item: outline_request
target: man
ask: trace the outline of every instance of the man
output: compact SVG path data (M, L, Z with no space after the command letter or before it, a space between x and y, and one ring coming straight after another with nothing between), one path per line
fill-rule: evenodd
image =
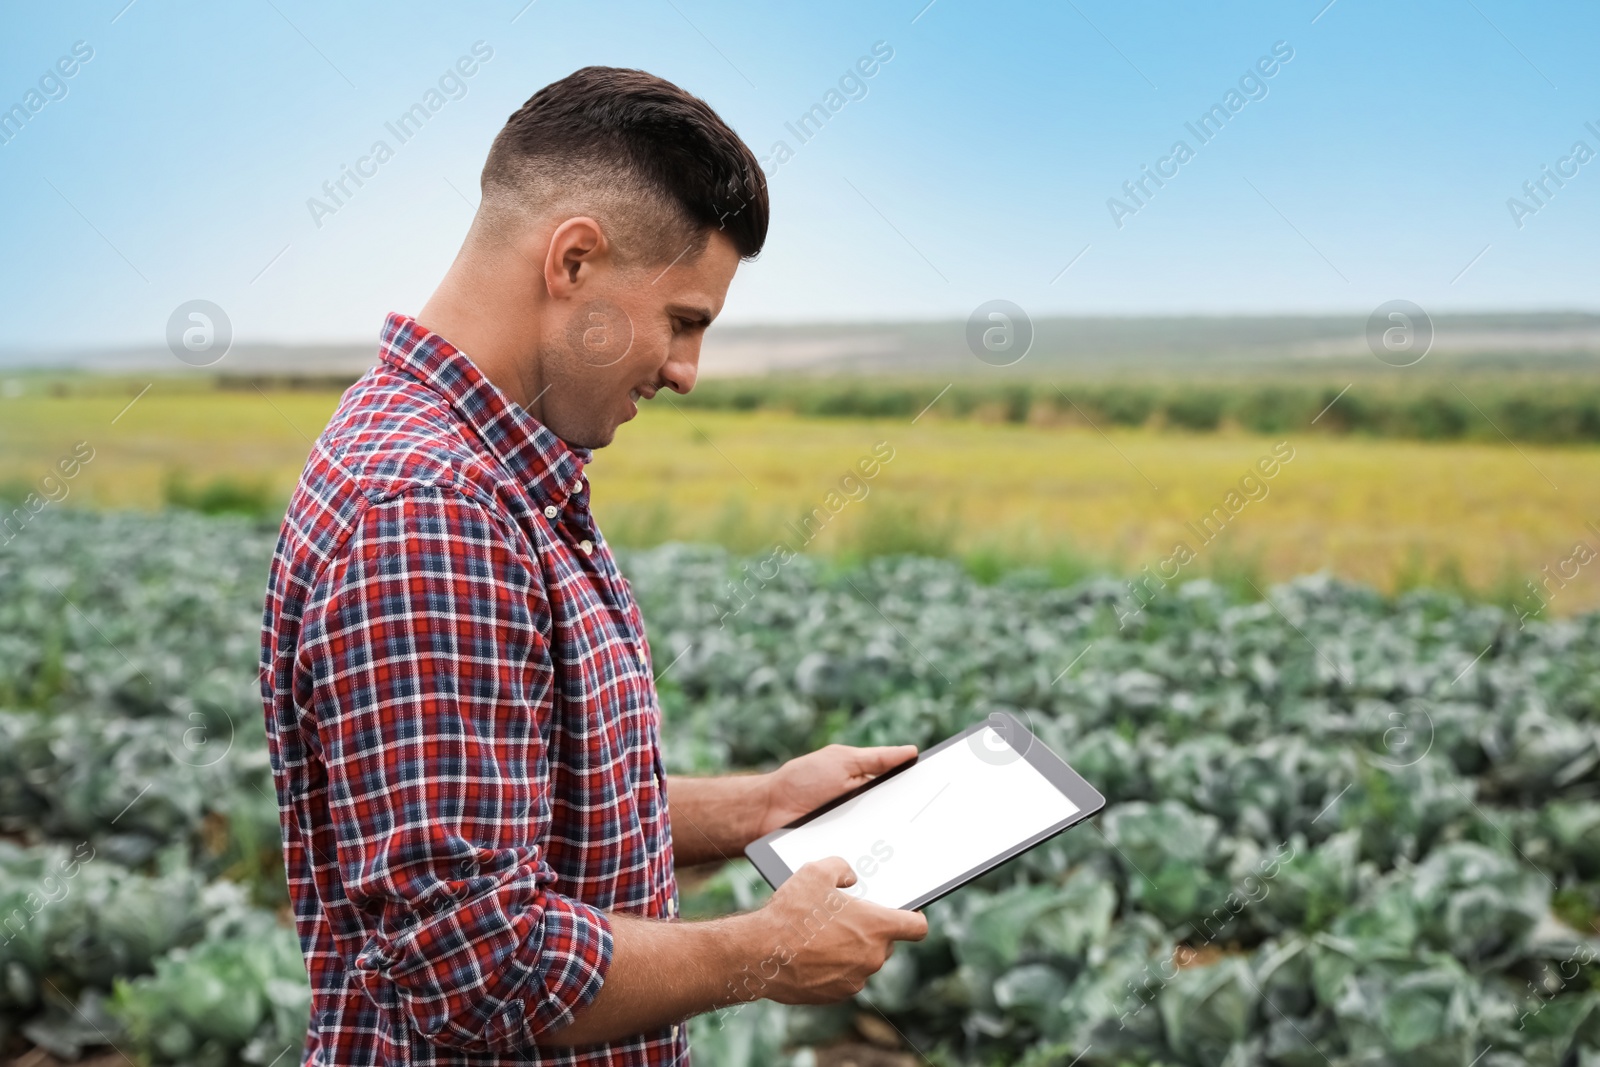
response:
M639 611L592 516L585 464L658 389L691 390L704 329L719 313L738 263L761 250L769 220L766 186L753 154L704 102L644 72L588 67L541 90L512 116L493 144L482 177L482 204L447 276L415 320L391 314L383 330L379 364L350 389L314 447L287 514L268 582L261 677L290 887L314 995L305 1062L325 1065L457 1063L659 1065L687 1063L686 1017L739 1000L824 1003L856 993L899 940L925 936L923 916L879 907L842 892L855 878L842 858L805 866L759 910L708 922L679 922L674 865L713 861L914 755L915 748L826 748L765 774L667 783L658 747L660 713Z

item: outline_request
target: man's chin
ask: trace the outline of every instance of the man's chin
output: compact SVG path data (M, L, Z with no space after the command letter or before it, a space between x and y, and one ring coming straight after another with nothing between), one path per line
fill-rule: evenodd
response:
M616 436L617 426L608 428L589 427L569 434L557 431L557 436L570 446L584 449L593 450L605 447L612 443Z

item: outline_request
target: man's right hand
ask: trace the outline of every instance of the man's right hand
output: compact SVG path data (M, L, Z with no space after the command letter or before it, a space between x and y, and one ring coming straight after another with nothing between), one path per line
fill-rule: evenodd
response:
M829 858L802 866L760 909L719 919L689 922L648 919L612 912L613 954L598 995L567 1026L538 1036L536 1044L551 1046L585 1045L633 1035L710 1010L762 998L789 1004L825 1004L847 999L860 991L888 957L896 940L922 940L929 927L923 914L874 905L843 891L856 883L855 871L842 858Z
M772 951L752 972L760 976L759 989L746 988L746 993L787 1004L826 1004L846 999L861 991L870 976L878 971L891 953L895 941L924 939L929 925L922 913L883 907L842 891L856 883L856 874L843 858L831 857L804 865L790 877L756 915L762 920L763 943L771 943Z

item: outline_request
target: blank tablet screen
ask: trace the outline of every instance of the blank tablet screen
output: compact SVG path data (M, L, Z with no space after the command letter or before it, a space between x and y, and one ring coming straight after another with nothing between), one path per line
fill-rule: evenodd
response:
M1073 816L1080 808L989 726L966 740L939 750L891 778L771 841L771 848L792 871L818 858L843 857L856 871L858 882L847 893L889 907L902 908Z

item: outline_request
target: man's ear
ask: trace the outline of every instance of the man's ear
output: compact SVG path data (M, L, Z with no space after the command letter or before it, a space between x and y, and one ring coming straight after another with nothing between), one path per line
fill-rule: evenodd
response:
M591 217L579 216L565 220L552 232L544 266L544 277L548 292L553 299L569 298L585 285L596 269L610 254L610 244L599 223Z

